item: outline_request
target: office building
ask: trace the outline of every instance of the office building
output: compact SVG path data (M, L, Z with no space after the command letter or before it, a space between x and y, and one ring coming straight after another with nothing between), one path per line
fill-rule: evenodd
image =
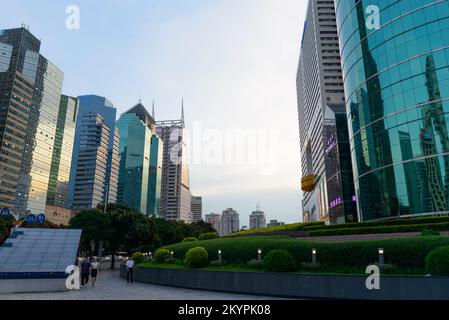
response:
M112 133L109 127L102 116L97 113L84 113L79 119L81 131L79 133L79 140L77 166L74 181L73 210L78 211L96 208L98 204L104 203L105 191L106 186L105 181L107 172L108 148L109 140Z
M251 230L258 229L266 228L267 227L265 213L259 209L259 207L255 210L257 211L253 211L249 218L250 224L250 228Z
M68 200L69 186L74 140L76 125L78 100L75 98L63 95L62 94L60 102L53 151L48 188L46 205L49 206L64 208L68 208Z
M232 233L240 231L240 226L239 215L234 209L230 208L228 208L222 212L221 219L221 235L223 236Z
M285 223L283 222L278 222L278 220L270 220L270 221L267 225L267 227L273 227L285 225Z
M161 204L161 215L168 220L172 220L183 221L187 223L192 223L191 203L190 182L188 158L188 148L186 138L186 132L184 118L184 109L182 106L182 115L180 120L157 121L156 126L156 133L163 141L163 156L162 179Z
M147 214L150 165L151 142L155 127L155 121L142 104L139 103L133 107L121 116L116 125L119 130L120 140L119 154L120 156L120 164L117 201L139 211L143 214Z
M117 198L119 163L118 153L119 133L115 126L117 113L116 107L106 98L94 95L78 96L78 112L73 151L69 193L69 207L72 209L73 205L75 182L75 178L78 170L79 152L82 133L82 123L81 119L86 115L92 116L92 114L97 114L109 131L107 145L106 170L103 183L104 194L102 197L103 201L105 200L109 203L115 203Z
M428 0L418 1L375 1L381 13L373 16L366 13L365 1L351 4L347 1L335 0L336 7L349 125L349 134L354 170L355 186L359 218L364 221L424 215L447 214L449 210L449 145L448 122L449 102L449 2Z
M150 156L150 167L148 189L148 199L147 214L150 216L160 216L162 177L163 153L163 142L161 138L154 133L151 139ZM154 112L153 114L153 120L154 118Z
M205 214L205 222L211 225L221 237L222 234L221 223L221 215L215 213Z
M202 197L198 196L192 196L191 199L191 204L192 218L192 222L198 222L202 220L203 220L202 213Z
M303 221L323 221L333 224L357 221L356 207L353 198L354 194L352 172L347 144L347 122L342 120L346 118L344 103L344 90L334 5L333 1L309 0L307 14L307 18L303 34L297 79L298 114L299 122L302 174L301 186L303 193Z
M63 79L63 73L53 64L39 53L41 42L27 28L0 30L0 120L0 206L7 206L15 213L23 216L29 213L43 213L45 210L52 158Z

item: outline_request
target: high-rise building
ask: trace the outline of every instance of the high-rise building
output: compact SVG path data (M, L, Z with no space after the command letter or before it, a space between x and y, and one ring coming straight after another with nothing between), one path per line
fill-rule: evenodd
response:
M41 42L24 27L15 29L0 30L0 143L0 205L9 207L14 212L23 216L30 212L40 213L45 211L52 158L63 79L63 73L53 64L39 53Z
M301 51L297 76L297 90L302 172L303 208L303 221L325 221L333 224L351 222L357 219L356 207L353 202L353 188L352 169L349 157L349 150L344 149L347 140L347 127L345 119L344 96L344 91L334 5L333 1L309 0L305 27L301 47Z
M221 215L215 213L205 214L205 222L211 225L221 237L222 234L221 221Z
M380 14L367 14L366 3L361 1L352 5L347 1L335 0L336 7L349 126L349 134L354 169L355 187L359 217L362 221L433 214L447 214L449 210L449 139L447 118L449 91L449 2L428 0L418 1L376 1Z
M221 235L223 236L231 233L240 231L240 227L239 214L233 209L232 208L228 208L222 212L221 219Z
M253 211L249 218L250 224L250 228L251 230L258 229L266 228L267 227L265 213L258 208L257 207L256 211Z
M278 222L278 220L270 220L270 221L267 225L267 227L273 227L285 225L285 223L283 222Z
M202 197L198 196L192 196L191 199L191 204L192 218L192 222L198 222L202 220L203 219L202 214Z
M119 135L118 131L115 126L116 120L116 114L117 110L112 103L106 98L94 95L78 96L79 103L78 108L77 124L76 127L72 161L69 194L69 207L73 208L73 202L75 183L75 179L78 169L78 164L80 144L82 133L82 125L81 118L88 114L98 114L109 130L107 149L106 172L104 179L104 189L103 201L105 200L109 203L115 203L117 196L118 177L119 165L118 151Z
M161 195L162 181L163 150L163 142L161 138L154 133L151 139L150 158L150 167L148 189L148 199L147 214L150 216L160 216ZM154 118L154 112L153 114L153 120Z
M186 132L184 118L184 110L182 107L182 115L180 120L158 121L156 124L156 132L163 141L163 157L162 180L161 205L161 215L168 220L176 220L188 223L192 222L190 183L188 159L188 149L186 138Z
M102 116L97 113L85 113L79 118L80 124L78 156L77 166L74 181L73 210L78 211L95 208L99 203L104 203L105 191L105 181L107 172L108 148L109 140L112 133L109 127Z
M137 210L143 214L147 214L149 185L150 179L150 162L151 142L155 129L155 121L143 105L139 103L123 114L118 121L116 125L120 133L120 145L119 150L120 160L120 164L117 201Z
M56 133L54 143L47 196L47 206L53 206L63 208L68 208L68 197L71 166L71 161L73 150L75 132L77 115L78 99L63 95L62 94L60 103L56 129Z

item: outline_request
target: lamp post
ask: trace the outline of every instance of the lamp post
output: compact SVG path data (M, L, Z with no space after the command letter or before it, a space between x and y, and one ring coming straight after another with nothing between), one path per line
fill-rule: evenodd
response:
M151 259L153 259L152 254L152 252L150 252L148 253L149 259L153 260Z
M175 252L171 251L171 256L172 260L174 257L174 253Z
M222 249L218 250L218 259L220 266L222 263L222 250L220 250Z
M382 265L380 266L384 265L384 250L383 248L379 248L378 253L379 251L379 265Z
M262 249L258 249L258 262L261 262L262 260Z
M313 264L317 264L317 249L312 249L312 262Z

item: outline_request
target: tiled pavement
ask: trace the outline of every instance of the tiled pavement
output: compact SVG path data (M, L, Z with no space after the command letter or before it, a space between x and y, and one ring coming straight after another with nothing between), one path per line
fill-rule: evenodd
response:
M242 295L184 289L174 288L134 282L134 284L127 284L125 280L121 279L117 271L113 272L108 270L100 272L97 281L96 285L93 289L90 283L80 290L56 293L36 293L14 294L0 294L0 300L261 300L274 299L269 297Z

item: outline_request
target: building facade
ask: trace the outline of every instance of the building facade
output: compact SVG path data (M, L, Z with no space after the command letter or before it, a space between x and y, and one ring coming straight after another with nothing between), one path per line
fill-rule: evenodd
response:
M334 3L330 1L316 0L309 0L305 27L301 47L301 51L297 77L298 114L299 121L302 174L301 186L303 191L303 221L325 221L333 224L356 221L357 217L355 206L352 202L353 194L352 170L347 158L349 153L339 148L347 141L337 141L347 129L345 122L336 121L337 115L345 112L344 105L345 100ZM349 173L347 167L345 163L349 163Z
M71 166L71 162L73 151L74 140L76 125L78 102L77 98L62 95L61 97L57 122L52 158L48 188L46 205L49 206L64 208L68 208L68 198Z
M108 147L111 131L109 127L102 116L97 113L85 113L79 118L80 124L78 158L74 184L73 210L78 211L96 208L98 204L105 202L105 182L107 171L108 151Z
M154 133L151 139L150 158L150 167L148 189L148 198L147 215L152 216L160 216L161 199L162 177L163 153L163 142L161 138ZM154 113L153 116L154 119Z
M259 209L255 210L257 211L253 211L249 218L250 226L250 230L266 228L267 226L265 213Z
M149 185L151 141L155 128L155 121L143 105L139 103L121 116L116 125L119 130L120 138L120 145L119 150L120 160L120 164L117 201L139 211L143 214L147 213Z
M111 134L108 135L108 150L106 166L106 174L104 178L104 192L103 199L110 203L116 202L117 195L119 163L118 154L118 146L119 140L118 131L115 127L117 113L117 110L113 104L106 98L94 95L78 96L79 103L78 108L77 124L76 127L72 161L69 194L69 207L73 208L73 203L75 183L75 177L77 173L78 162L79 156L80 142L82 134L82 126L81 118L87 114L97 114L102 118L104 123L108 128Z
M224 236L231 233L240 231L240 226L239 213L234 210L235 209L229 208L222 212L221 219L221 236Z
M188 157L188 148L186 138L186 132L184 118L184 112L183 110L181 120L158 121L156 124L156 133L163 141L163 157L162 180L161 203L161 215L168 220L176 220L188 223L192 222L191 205L190 180Z
M41 213L45 211L52 158L63 79L63 72L39 53L41 43L27 28L19 28L0 31L0 130L2 143L0 149L0 174L2 178L0 186L0 205L9 207L17 214L24 216L29 213Z
M215 213L205 214L205 222L211 225L221 237L222 234L221 221L221 215Z
M432 0L410 1L362 1L352 4L347 1L336 0L337 22L339 31L349 128L359 217L363 221L433 214L447 214L449 210L449 137L448 129L449 109L449 2ZM367 6L375 4L379 10L379 14L367 14Z
M191 204L192 218L192 222L198 222L202 220L203 220L202 209L202 197L198 196L192 196L191 199Z
M285 223L283 222L278 222L278 220L270 220L270 221L267 225L267 227L273 227L285 225Z

